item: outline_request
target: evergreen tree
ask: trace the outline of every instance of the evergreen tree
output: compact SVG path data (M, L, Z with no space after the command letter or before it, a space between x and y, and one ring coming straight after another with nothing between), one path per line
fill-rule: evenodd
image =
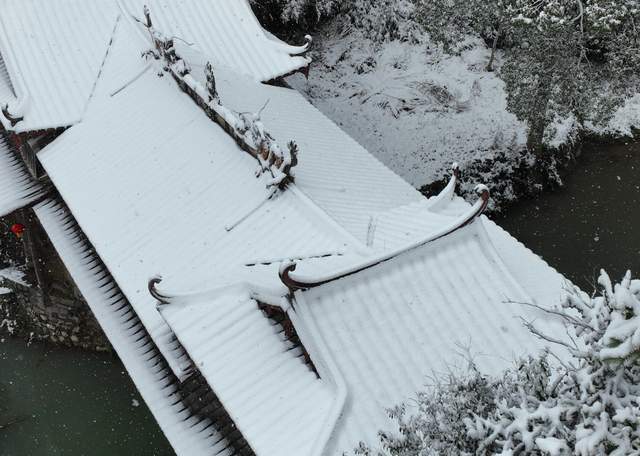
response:
M545 130L555 116L574 116L580 124L605 122L622 102L630 89L636 85L640 64L639 31L636 24L640 23L640 3L636 0L610 1L586 0L517 0L508 10L514 23L515 47L507 56L507 61L501 73L507 84L509 109L522 119L528 121L530 126L529 145L531 150L540 150L544 141Z
M504 45L510 41L513 25L511 14L513 0L418 0L418 18L430 34L433 40L443 44L446 51L451 52L464 40L466 35L476 35L481 37L492 51L487 67L487 71L493 71L496 52L500 44Z

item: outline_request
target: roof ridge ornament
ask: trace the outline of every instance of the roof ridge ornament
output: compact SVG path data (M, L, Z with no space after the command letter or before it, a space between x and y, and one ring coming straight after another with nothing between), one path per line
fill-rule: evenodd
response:
M369 269L448 236L472 223L483 214L488 206L490 198L490 192L487 186L481 184L475 187L475 192L479 197L475 204L465 213L445 228L428 236L424 239L386 254L369 259L357 266L345 269L323 277L311 278L294 277L290 274L296 270L297 266L296 262L283 263L279 272L279 276L283 284L293 293L299 290L307 290L339 280Z
M16 116L12 114L9 110L9 105L7 102L2 108L2 115L8 120L11 125L11 127L16 127L14 126L23 120L24 120L24 116Z
M226 107L221 102L217 89L213 65L208 61L205 68L206 87L193 77L189 65L177 54L173 37L168 37L154 28L149 8L144 6L145 21L140 21L148 30L154 47L142 54L146 57L151 57L164 63L163 70L171 75L182 90L190 96L209 118L221 126L237 143L245 151L252 155L261 164L256 176L269 172L270 178L266 187L284 189L295 180L293 169L298 163L299 148L294 141L290 141L285 148L281 148L274 138L266 129L260 118L262 109L256 113L240 113Z

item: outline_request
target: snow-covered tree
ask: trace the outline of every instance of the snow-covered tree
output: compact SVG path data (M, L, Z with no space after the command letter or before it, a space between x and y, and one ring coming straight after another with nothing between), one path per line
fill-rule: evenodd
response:
M292 25L302 28L313 26L323 19L328 19L335 16L339 13L351 26L364 32L367 36L375 41L394 40L411 40L417 28L414 18L416 0L266 0L250 0L254 10L264 24L277 31L291 31Z
M262 20L268 24L300 24L307 25L318 21L323 18L329 17L335 13L341 6L341 2L337 0L249 0L256 13Z
M577 129L587 123L604 124L625 99L638 90L640 67L640 2L635 0L418 0L418 18L436 42L441 42L449 53L455 51L468 35L481 36L492 50L487 69L492 70L497 47L505 48L505 63L500 72L507 85L509 110L529 124L529 149L534 152L541 152L549 134L548 128L554 120L573 118Z
M404 406L389 411L399 424L399 433L381 433L381 448L374 450L361 446L355 452L365 455L418 456L481 454L520 455L553 455L574 454L582 456L611 455L618 456L640 454L640 280L632 280L629 272L619 284L613 285L608 275L603 271L599 279L600 295L590 296L577 289L572 289L562 306L543 310L560 318L566 326L568 338L561 340L542 333L531 323L524 323L529 330L553 345L561 347L562 352L548 351L540 356L521 361L516 367L495 378L484 377L475 368L469 378L455 378L431 391L419 394L411 415Z
M561 367L553 374L542 378L544 387L539 395L522 392L515 406L505 402L497 403L497 411L488 419L477 416L467 421L471 437L479 439L479 451L489 450L499 454L574 454L586 456L607 454L617 456L640 454L640 281L631 279L631 273L627 274L620 284L613 285L608 275L603 271L599 279L602 292L600 296L591 297L575 289L560 309L548 310L563 319L570 334L575 334L570 341L558 340L541 333L531 323L526 324L534 334L565 349L566 357L557 357Z
M575 117L578 126L586 122L603 123L623 101L628 91L637 90L640 67L640 3L636 0L517 0L508 9L514 25L514 48L510 51L501 73L507 84L509 109L521 118L530 122L529 146L533 150L539 150L544 142L546 128L555 117Z
M513 5L513 0L417 0L420 23L424 25L433 40L443 44L447 52L454 51L459 44L464 41L467 35L477 35L483 38L492 51L487 67L487 71L492 71L496 52L500 43L509 41L513 25L511 9Z
M349 0L347 10L350 23L353 27L362 31L367 37L375 42L379 42L395 40L417 42L422 34L420 28L415 20L416 9L414 0Z

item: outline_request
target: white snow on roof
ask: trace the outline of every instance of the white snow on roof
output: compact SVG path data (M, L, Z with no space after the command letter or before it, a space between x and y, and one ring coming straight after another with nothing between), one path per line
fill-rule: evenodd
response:
M493 246L511 274L532 299L535 304L547 307L562 303L566 297L566 290L573 285L564 277L549 265L539 256L534 253L491 220L483 216L483 221L485 225Z
M246 153L185 94L169 76L159 77L157 65L144 63L134 45L136 29L123 19L112 28L110 42L83 108L83 120L38 154L44 168L90 242L77 251L78 233L63 231L70 215L53 203L41 206L37 213L101 323L137 384L179 454L200 454L201 435L180 427L170 415L183 416L169 407L145 361L137 355L118 317L105 312L103 291L95 286L107 271L93 277L84 270L99 260L95 257L80 261L93 246L128 301L175 374L184 380L195 363L249 444L258 455L324 454L328 456L351 450L362 440L374 443L378 431L392 425L384 410L410 398L425 385L428 376L466 362L458 352L469 346L481 368L494 371L538 346L521 326L518 315L532 316L530 309L506 302L512 300L550 304L560 298L563 278L491 222L483 218L445 238L341 280L295 295L296 303L288 312L321 377L317 379L258 306L246 282L280 296L286 291L278 278L279 263L298 260L306 273L327 274L411 244L449 225L470 207L454 196L451 184L439 199L428 200L379 162L293 90L262 85L218 66L215 71L222 104L236 111L262 112L262 121L282 147L293 138L300 148L295 184L272 198L265 177L256 178L257 161ZM149 278L162 273L164 289L189 292L212 288L227 291L201 294L198 300L179 298L159 311L147 288ZM203 52L185 44L195 77L202 77ZM173 14L169 3L164 10L160 3L150 9L162 30L162 18Z
M48 1L26 0L3 0L0 4L0 41L1 51L18 98L24 120L16 125L15 131L36 130L70 125L79 121L98 74L120 12L110 0L81 1L65 0ZM10 105L10 111L18 109Z
M450 225L457 217L441 214L434 210L432 201L425 198L420 201L375 214L371 217L367 238L367 245L377 251L395 250L410 244L415 241L422 238L427 234L436 231L442 227Z
M16 116L24 115L25 119L14 127L19 132L73 125L81 120L87 103L92 94L113 37L120 21L130 22L132 14L141 18L144 4L148 4L155 23L167 35L192 43L215 64L231 68L256 80L265 81L284 75L308 65L309 61L306 57L290 55L294 48L279 44L268 38L245 0L54 0L0 0L0 52L4 59L18 98L10 107L10 112ZM133 53L138 53L138 41L131 41Z
M12 151L6 139L0 137L0 217L4 216L35 201L44 194L42 186L32 178L21 160Z
M154 69L150 70L109 100L90 109L85 120L65 133L38 155L45 170L163 353L179 376L187 366L174 358L169 329L156 310L154 300L147 291L147 282L154 275L161 274L166 278L165 285L172 290L196 290L204 283L226 285L250 276L253 281L264 277L264 285L280 285L277 278L278 264L255 269L244 265L348 252L349 237L341 235L324 215L318 212L292 189L270 199L265 178L256 178L257 161L239 148L225 131L209 119L178 87L170 77L159 78Z
M120 0L131 14L141 18L144 5L149 5L154 26L168 36L173 36L182 41L191 44L209 58L213 65L231 68L238 73L246 75L257 81L268 81L308 66L311 60L306 57L293 55L301 52L301 48L275 42L269 38L255 16L247 0Z
M11 103L15 103L15 93L4 60L0 54L0 106L3 107Z
M169 372L163 367L162 356L153 346L153 342L147 337L143 337L143 327L127 304L126 299L113 282L88 243L83 238L70 213L61 205L49 199L35 207L36 214L65 265L127 370L143 398L177 454L193 456L231 456L229 445L214 429L211 422L190 415L179 398L175 383L168 380Z
M214 295L208 295L195 302L181 302L177 300L160 308L162 314L241 432L256 454L273 456L312 455L323 428L333 424L330 411L337 399L331 385L320 379L305 363L301 350L288 341L281 325L276 325L264 315L247 291L242 289L228 289ZM324 441L319 448L324 448Z
M412 203L423 201L425 197L376 159L367 151L302 97L298 92L289 89L254 83L222 69L215 69L217 86L223 104L231 106L237 111L257 112L266 104L261 116L263 123L283 147L289 140L294 140L300 148L299 163L295 170L296 184L308 197L361 242L365 243L371 217L378 213ZM202 68L194 63L193 76L202 77Z
M533 302L532 298L517 284L496 252L480 219L474 223L440 240L358 274L311 290L296 293L296 314L311 330L302 341L309 346L325 344L348 388L347 403L333 439L325 454L330 455L353 451L360 441L375 445L378 431L395 429L386 409L410 400L431 381L467 365L469 354L483 371L494 374L521 355L531 353L542 345L523 328L520 316L537 319L537 325L544 324L545 317L524 306L510 302Z

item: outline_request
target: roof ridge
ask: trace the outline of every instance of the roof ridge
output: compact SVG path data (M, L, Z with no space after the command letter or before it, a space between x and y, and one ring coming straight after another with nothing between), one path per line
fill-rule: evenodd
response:
M284 264L280 271L280 277L282 281L292 293L298 290L306 290L330 283L364 271L428 244L444 238L466 226L472 223L482 215L488 206L490 195L488 188L483 185L479 185L475 188L480 198L470 209L447 226L410 245L366 259L361 264L340 270L334 273L319 277L305 277L301 276L295 277L290 274L297 269L296 263Z
M303 206L332 225L342 236L353 243L354 253L361 255L368 255L371 250L366 244L357 238L339 223L325 210L310 197L297 185L294 183L289 186L289 188L294 196L300 200Z
M223 106L217 93L215 77L212 65L208 62L205 70L207 81L206 88L190 74L191 69L188 63L178 54L174 45L174 38L166 36L154 27L149 8L145 6L144 12L145 20L142 24L149 32L154 48L142 55L164 61L163 70L170 74L183 92L187 94L205 113L211 120L223 128L236 142L241 149L256 158L260 165L259 174L269 172L272 178L268 185L269 188L276 187L283 190L294 180L293 168L298 164L298 147L293 140L288 143L284 151L277 142L266 130L260 119L260 113L238 113Z
M528 302L533 303L534 301L532 297L512 274L499 252L492 238L489 234L486 224L486 217L481 217L480 221L481 228L480 232L483 239L483 244L492 256L496 264L504 276L508 279L510 283L521 295L519 299L523 302ZM522 243L522 245L528 252L537 257L540 258L527 248ZM542 261L556 273L558 272L549 266L543 259ZM516 239L511 236L515 242L520 243Z
M162 276L158 275L150 279L148 283L148 288L149 292L159 303L158 307L162 307L168 305L178 304L187 305L205 299L216 299L223 296L232 295L244 295L251 299L254 299L281 309L287 311L290 307L286 302L286 293L279 290L272 289L246 281L239 281L233 284L215 287L210 289L192 292L170 292L166 290L159 290L157 286L163 282Z
M96 90L104 72L107 62L112 53L113 46L119 29L122 18L122 11L117 16L115 22L109 41L106 48L105 53L93 84L91 91L87 100L85 106L82 116L84 118L96 92Z
M16 106L10 109L8 104L2 107L0 118L0 122L6 130L10 130L19 122L23 119L24 112L29 102L30 95L22 76L22 72L17 63L12 47L8 45L9 41L5 28L4 21L0 14L0 51L4 64L5 69L7 73L14 92Z

